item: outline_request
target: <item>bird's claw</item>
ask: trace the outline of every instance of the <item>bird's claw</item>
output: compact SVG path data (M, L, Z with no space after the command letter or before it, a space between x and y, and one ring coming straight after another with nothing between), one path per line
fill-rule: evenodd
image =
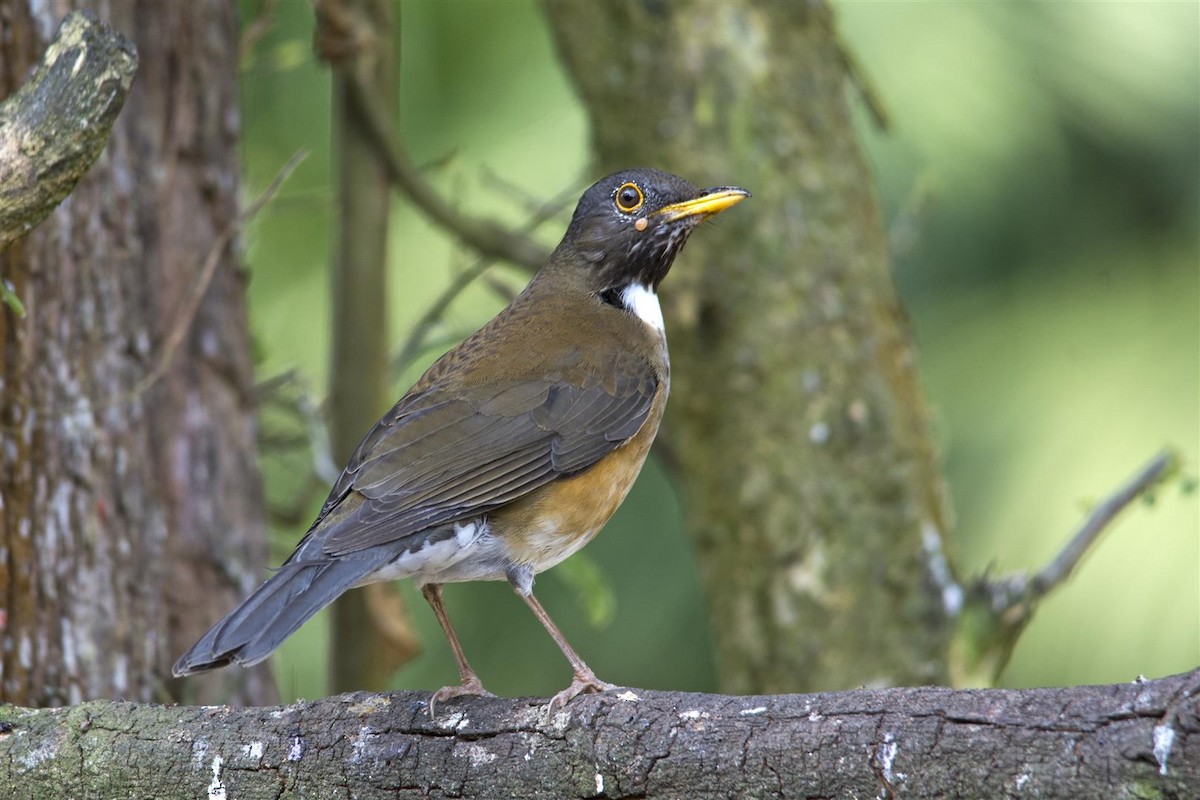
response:
M465 681L460 685L443 687L432 694L428 702L428 709L430 718L435 719L435 709L437 704L456 697L471 696L494 697L492 693L486 690L478 678L473 678Z
M618 688L614 685L603 681L597 678L594 673L576 674L569 686L555 695L551 699L546 708L547 716L552 715L580 694L589 693L598 693Z

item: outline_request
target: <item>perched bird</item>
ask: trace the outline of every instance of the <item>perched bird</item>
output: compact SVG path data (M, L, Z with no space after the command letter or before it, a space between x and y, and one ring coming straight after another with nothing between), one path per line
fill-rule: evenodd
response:
M657 170L637 169L606 176L583 193L563 240L521 294L485 326L440 358L368 433L337 480L317 519L284 565L199 640L173 667L177 677L236 663L249 666L263 660L310 617L352 586L407 577L415 578L440 623L456 659L461 683L435 692L429 705L457 696L487 694L465 656L442 602L443 583L506 579L554 639L573 669L572 684L551 700L554 709L583 692L607 689L569 644L532 593L534 577L582 548L614 514L640 471L659 426L668 395L669 365L663 321L656 291L696 224L750 196L735 186L700 190L681 178Z

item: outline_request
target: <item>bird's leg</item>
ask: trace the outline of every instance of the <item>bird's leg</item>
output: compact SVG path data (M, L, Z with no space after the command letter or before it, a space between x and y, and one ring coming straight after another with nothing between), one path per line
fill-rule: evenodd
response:
M447 639L457 663L460 679L460 685L443 687L434 693L429 700L428 706L430 717L434 717L436 704L450 698L468 695L485 696L492 696L490 692L486 691L482 683L469 664L443 604L440 584L427 584L422 587L422 594L430 605Z
M538 600L534 597L531 590L523 591L522 588L514 585L514 590L528 606L550 635L570 664L573 670L573 679L571 684L552 698L547 708L551 713L560 708L580 694L588 692L600 692L616 688L614 685L601 681L574 650L567 641Z

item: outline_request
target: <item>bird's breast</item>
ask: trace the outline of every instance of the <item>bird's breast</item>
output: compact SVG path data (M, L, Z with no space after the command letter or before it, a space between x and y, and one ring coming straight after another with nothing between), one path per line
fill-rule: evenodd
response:
M609 520L628 494L643 466L660 423L668 394L665 381L660 387L645 423L632 438L580 474L557 480L494 512L489 516L493 534L503 541L509 559L515 564L530 564L536 573L556 565L583 547Z

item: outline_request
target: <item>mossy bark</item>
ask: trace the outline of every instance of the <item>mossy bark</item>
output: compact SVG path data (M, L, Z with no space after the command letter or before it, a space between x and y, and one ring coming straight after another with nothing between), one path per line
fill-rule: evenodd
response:
M691 243L662 289L672 357L672 395L663 432L682 489L712 612L723 688L731 692L800 690L945 681L945 656L953 620L927 567L923 544L947 533L945 500L906 322L891 279L886 239L869 171L856 142L847 99L847 63L826 4L731 0L715 3L657 2L544 3L560 54L589 111L599 173L640 165L662 168L705 185L738 184L754 197L718 220Z
M99 702L63 709L33 711L0 706L0 796L17 800L52 798L343 798L649 798L1052 798L1162 799L1191 800L1200 788L1200 719L1195 673L1141 684L1026 690L889 689L802 695L740 697L627 690L577 698L564 710L547 718L541 701L475 697L440 704L437 720L428 718L426 693L350 694L274 708L206 708Z

